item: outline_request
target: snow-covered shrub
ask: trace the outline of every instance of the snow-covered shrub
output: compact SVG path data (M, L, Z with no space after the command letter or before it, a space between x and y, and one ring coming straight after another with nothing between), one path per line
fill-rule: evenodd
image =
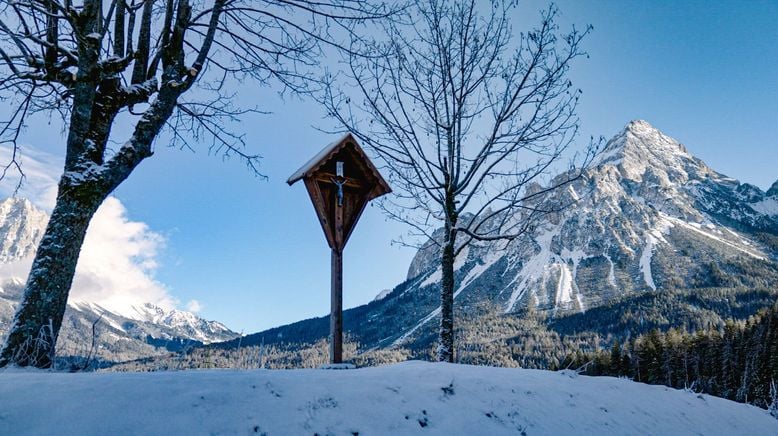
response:
M777 419L778 419L778 388L774 380L771 383L771 387L770 394L771 402L768 408L771 415Z

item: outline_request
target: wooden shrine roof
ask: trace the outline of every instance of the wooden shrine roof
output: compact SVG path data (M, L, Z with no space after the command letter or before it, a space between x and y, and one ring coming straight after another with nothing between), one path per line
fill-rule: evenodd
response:
M287 183L291 185L304 178L309 177L325 164L342 149L349 146L355 151L364 165L375 179L377 185L373 191L376 197L392 192L391 188L371 161L351 133L347 133L337 140L329 144L307 162L288 178Z

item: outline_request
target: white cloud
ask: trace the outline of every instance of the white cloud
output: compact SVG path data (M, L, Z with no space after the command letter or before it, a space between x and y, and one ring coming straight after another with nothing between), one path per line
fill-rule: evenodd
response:
M78 301L99 304L107 309L128 315L133 313L132 307L148 302L155 304L166 309L173 309L178 302L164 285L155 279L154 275L159 266L158 256L165 246L165 237L151 229L146 223L130 220L124 205L116 197L109 197L101 206L91 221L79 259L69 301ZM56 183L61 170L62 160L26 146L22 166L27 178L18 196L28 198L37 206L49 211L53 208L56 197ZM0 266L0 274L8 278L12 273L18 277L25 277L31 264L31 258L14 265ZM16 180L0 180L0 197L13 195ZM11 152L5 147L0 147L0 162L7 161ZM194 308L201 309L200 303L194 300L189 304Z
M189 301L186 305L186 310L192 312L192 313L196 313L200 312L203 308L203 305L197 300L194 299Z
M21 146L17 151L17 160L20 164L25 177L19 190L16 194L20 197L27 198L37 206L47 211L51 211L56 201L58 177L62 172L64 159L54 155L36 150L29 146ZM5 176L0 182L0 194L3 198L13 196L22 175L11 166ZM0 146L0 164L4 167L11 162L13 154L11 147L5 146Z
M173 308L176 302L169 294L165 286L155 280L153 276L158 267L157 257L166 242L161 235L151 230L145 223L128 220L126 209L116 197L108 197L98 210L89 226L77 267L71 295L72 301L92 302L121 313L127 313L131 306L149 302L168 309Z

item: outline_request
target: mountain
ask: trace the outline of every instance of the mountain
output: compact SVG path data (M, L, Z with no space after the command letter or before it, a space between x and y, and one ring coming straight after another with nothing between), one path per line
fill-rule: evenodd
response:
M514 327L528 310L538 310L556 334L568 335L586 332L608 338L640 333L651 327L692 329L715 325L730 317L745 318L773 302L778 291L778 182L767 192L719 173L689 153L684 145L641 120L630 122L608 142L602 152L582 177L543 201L572 205L539 224L524 238L505 243L481 244L468 248L457 258L455 304L461 326L479 330L470 337L485 337L503 330L505 339L518 335ZM440 277L437 251L429 244L418 252L410 265L407 280L379 299L344 312L344 327L350 339L366 350L394 347L409 348L422 357L435 341L439 308L438 292ZM242 345L265 343L314 343L328 335L328 318L321 317L276 328L242 338ZM485 308L503 315L479 319ZM521 220L524 216L517 214L506 219ZM236 340L221 346L236 346Z
M91 302L70 301L65 316L58 346L58 353L62 355L82 355L88 353L92 342L92 327L95 322L95 337L99 358L108 361L123 361L235 338L239 335L220 323L203 319L190 312L163 308L150 303L145 303L127 307L120 311L107 309ZM0 202L0 337L6 333L22 297L25 276L29 268L29 263L45 230L48 220L48 215L34 206L30 201L20 198L8 198Z
M26 199L10 198L0 202L0 259L0 263L9 263L18 261L34 253L41 238L48 222L48 214L34 207L30 201Z

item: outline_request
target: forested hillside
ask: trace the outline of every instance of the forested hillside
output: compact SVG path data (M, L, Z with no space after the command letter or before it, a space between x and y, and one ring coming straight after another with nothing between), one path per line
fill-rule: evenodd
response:
M763 407L778 407L778 395L775 384L778 379L778 303L770 309L762 311L744 321L727 321L722 328L703 330L692 332L680 329L671 329L665 332L655 329L646 334L630 339L623 347L619 341L614 341L611 350L600 350L594 353L577 353L562 364L584 368L584 373L591 375L625 376L641 382L685 388Z

